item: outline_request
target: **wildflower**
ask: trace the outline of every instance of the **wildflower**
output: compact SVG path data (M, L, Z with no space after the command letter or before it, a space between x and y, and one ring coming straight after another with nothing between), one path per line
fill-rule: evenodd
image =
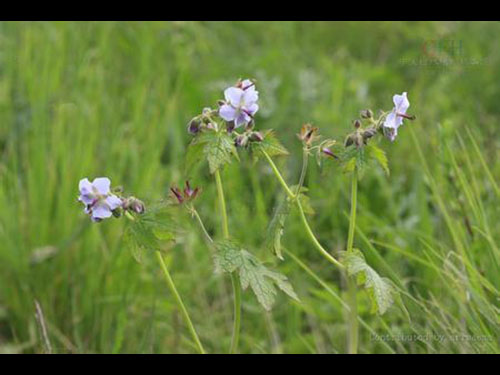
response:
M234 127L237 128L250 122L257 111L258 111L259 107L257 103L258 99L258 91L255 90L255 86L253 82L247 79L237 84L237 86L228 88L224 91L225 101L221 106L219 110L219 115L227 122L234 122Z
M78 200L85 204L85 212L91 216L92 221L97 222L101 221L103 219L111 217L114 210L122 206L122 200L110 192L110 187L111 183L109 178L103 177L95 178L91 184L87 177L79 181L79 187L80 195Z
M406 112L410 104L407 98L407 93L403 91L402 95L393 95L393 101L395 106L391 112L387 116L383 125L384 129L384 133L390 141L394 141L397 135L397 129L401 126L403 122L403 118L411 119L415 118L414 117L406 115Z
M198 187L197 187L193 189L190 185L189 181L186 181L184 190L182 191L177 187L171 187L170 190L179 203L180 204L185 203L183 202L194 200L200 192L200 188Z

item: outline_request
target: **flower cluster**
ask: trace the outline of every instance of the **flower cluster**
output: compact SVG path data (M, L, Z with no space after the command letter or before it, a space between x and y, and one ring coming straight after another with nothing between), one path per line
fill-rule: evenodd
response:
M111 193L110 189L111 183L110 179L105 177L94 178L92 183L86 178L80 180L79 185L80 197L77 199L85 205L85 213L90 215L93 222L98 222L113 215L113 211L117 210L122 204L122 200L115 195Z
M86 178L80 180L79 185L79 190L80 194L77 200L85 204L84 212L89 215L92 221L99 222L114 215L117 217L121 216L122 211L131 211L137 213L143 213L145 209L142 201L134 197L122 198L111 192L111 182L109 178L105 177L98 177L91 182Z
M231 128L238 128L243 125L246 125L253 121L253 118L259 107L257 103L258 99L258 92L255 88L255 83L248 79L238 82L235 87L229 87L224 91L225 101L220 107L219 112L220 117L226 121L234 123L234 125L231 124Z

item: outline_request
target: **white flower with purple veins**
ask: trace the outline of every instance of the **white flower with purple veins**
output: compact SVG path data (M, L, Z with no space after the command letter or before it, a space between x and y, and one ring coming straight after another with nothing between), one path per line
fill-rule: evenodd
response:
M398 128L403 124L403 118L411 119L411 117L405 114L408 108L409 108L410 104L407 98L407 94L408 93L404 92L400 95L393 95L393 101L395 106L392 111L392 112L388 114L383 125L384 127L384 133L388 138L389 140L394 141L397 135Z
M91 216L92 221L97 222L112 216L112 211L116 209L122 205L122 200L110 192L110 188L111 182L109 178L103 177L93 179L95 180L91 183L87 178L80 180L79 185L80 196L79 196L78 200L85 204L85 213Z
M257 103L258 99L258 91L256 91L254 83L247 79L242 82L236 87L227 88L224 92L226 102L219 108L219 114L226 122L234 121L235 129L250 122L257 111L258 111L259 107Z

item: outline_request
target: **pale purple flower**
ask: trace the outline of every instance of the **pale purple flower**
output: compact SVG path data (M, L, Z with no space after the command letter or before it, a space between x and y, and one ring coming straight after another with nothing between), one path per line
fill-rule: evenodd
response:
M86 178L80 180L79 185L80 196L79 196L78 200L85 204L85 212L91 216L92 221L97 222L112 216L112 211L116 209L122 205L122 200L110 192L111 181L105 177L94 178L92 183Z
M257 103L258 99L258 91L256 91L254 83L247 79L242 82L236 87L227 88L224 92L225 98L225 104L222 105L219 110L219 115L225 120L229 122L234 121L235 129L250 122L257 111L258 111L259 107Z
M407 98L407 94L408 93L404 92L400 95L393 95L393 101L395 106L391 112L387 116L383 125L384 127L384 132L389 139L389 140L394 141L397 135L398 128L403 124L403 118L410 118L410 116L406 115L406 112L410 105L410 104Z

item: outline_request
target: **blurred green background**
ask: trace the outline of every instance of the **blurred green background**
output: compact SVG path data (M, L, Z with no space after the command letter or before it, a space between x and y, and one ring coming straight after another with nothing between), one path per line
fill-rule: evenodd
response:
M363 108L391 110L393 94L407 91L417 121L404 123L396 143L381 142L389 157L391 174L388 178L377 168L369 171L360 184L356 247L362 249L371 266L399 286L408 313L395 306L382 316L370 315L367 296L359 293L360 315L367 324L361 327L360 348L361 353L458 353L499 352L500 242L499 186L500 52L498 46L499 22L1 22L0 31L0 352L46 352L35 317L35 299L41 306L54 353L183 353L195 350L152 256L144 254L142 265L135 261L123 240L124 220L108 220L97 225L90 223L77 199L80 178L104 176L149 203L167 196L170 185L183 183L185 151L190 139L185 124L205 106L212 106L238 78L256 78L260 97L257 129L273 128L292 156L277 161L291 185L300 173L301 146L295 135L303 122L313 122L325 136L345 136ZM345 311L337 297L344 298L343 277L312 248L295 214L288 220L283 244L308 265L315 279L288 256L281 263L263 246L273 207L283 194L265 162L253 165L243 154L241 162L232 164L223 171L232 236L247 244L258 257L287 275L301 298L301 304L280 296L272 313L264 313L250 292L243 293L241 353L345 353ZM208 352L227 352L231 338L232 296L228 278L214 274L211 258L197 226L184 212L178 211L185 236L168 253L169 267ZM350 179L335 168L320 169L312 163L306 181L316 214L310 218L315 233L332 254L345 248ZM205 167L189 178L204 190L196 205L210 232L217 235L219 222L214 182Z

